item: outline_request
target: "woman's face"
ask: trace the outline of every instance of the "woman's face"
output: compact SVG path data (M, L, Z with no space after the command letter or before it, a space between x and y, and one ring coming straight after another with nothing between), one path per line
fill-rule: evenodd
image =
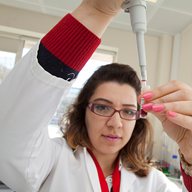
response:
M92 150L95 155L113 155L117 156L120 150L126 145L130 138L132 134L136 121L134 120L126 120L121 118L119 113L115 112L111 117L100 116L92 112L88 106L86 110L85 121L89 138L91 143L93 147ZM130 86L126 84L119 84L116 82L105 82L98 86L91 98L89 102L99 104L106 105L112 107L117 110L124 109L132 109L137 110L137 96L135 90Z

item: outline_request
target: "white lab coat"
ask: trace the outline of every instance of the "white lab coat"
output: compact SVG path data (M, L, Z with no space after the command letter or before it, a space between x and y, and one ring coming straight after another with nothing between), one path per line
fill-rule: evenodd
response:
M71 85L71 83L55 77L43 70L38 63L36 58L38 45L31 50L29 54L22 59L1 86L0 91L0 180L17 192L99 192L101 191L96 168L92 159L86 149L79 147L74 153L69 147L63 138L49 139L47 128L49 121L52 117L59 103L62 96L67 92ZM141 178L131 172L127 171L124 167L120 166L121 172L121 181L120 192L177 192L182 191L176 185L170 182L160 171L153 169L147 177Z

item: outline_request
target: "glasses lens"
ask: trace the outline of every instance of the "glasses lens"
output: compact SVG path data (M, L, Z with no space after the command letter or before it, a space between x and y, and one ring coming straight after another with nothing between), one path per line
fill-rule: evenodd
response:
M113 112L114 111L113 108L112 108L109 106L108 106L101 104L92 104L92 108L93 112L99 115L106 116L110 116Z
M124 119L132 120L137 119L137 114L138 112L136 110L132 109L122 109L120 112L121 117Z

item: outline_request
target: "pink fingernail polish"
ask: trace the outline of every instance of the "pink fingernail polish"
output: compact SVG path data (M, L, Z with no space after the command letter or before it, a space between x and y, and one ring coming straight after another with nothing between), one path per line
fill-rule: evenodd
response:
M153 96L152 92L147 92L143 94L142 97L146 100L150 100Z
M164 105L160 104L156 104L152 106L152 110L155 112L159 112L163 111L164 107Z
M146 103L148 104L143 104L142 107L142 109L146 111L150 111L152 109L152 105L154 104L151 103Z
M169 117L176 117L176 113L172 111L168 111L167 114Z

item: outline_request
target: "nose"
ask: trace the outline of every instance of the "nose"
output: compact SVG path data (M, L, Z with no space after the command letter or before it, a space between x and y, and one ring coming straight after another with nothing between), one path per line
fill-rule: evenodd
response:
M119 112L116 111L111 117L110 116L107 122L107 126L110 127L117 128L121 128L123 124L122 123L122 118L120 116Z

